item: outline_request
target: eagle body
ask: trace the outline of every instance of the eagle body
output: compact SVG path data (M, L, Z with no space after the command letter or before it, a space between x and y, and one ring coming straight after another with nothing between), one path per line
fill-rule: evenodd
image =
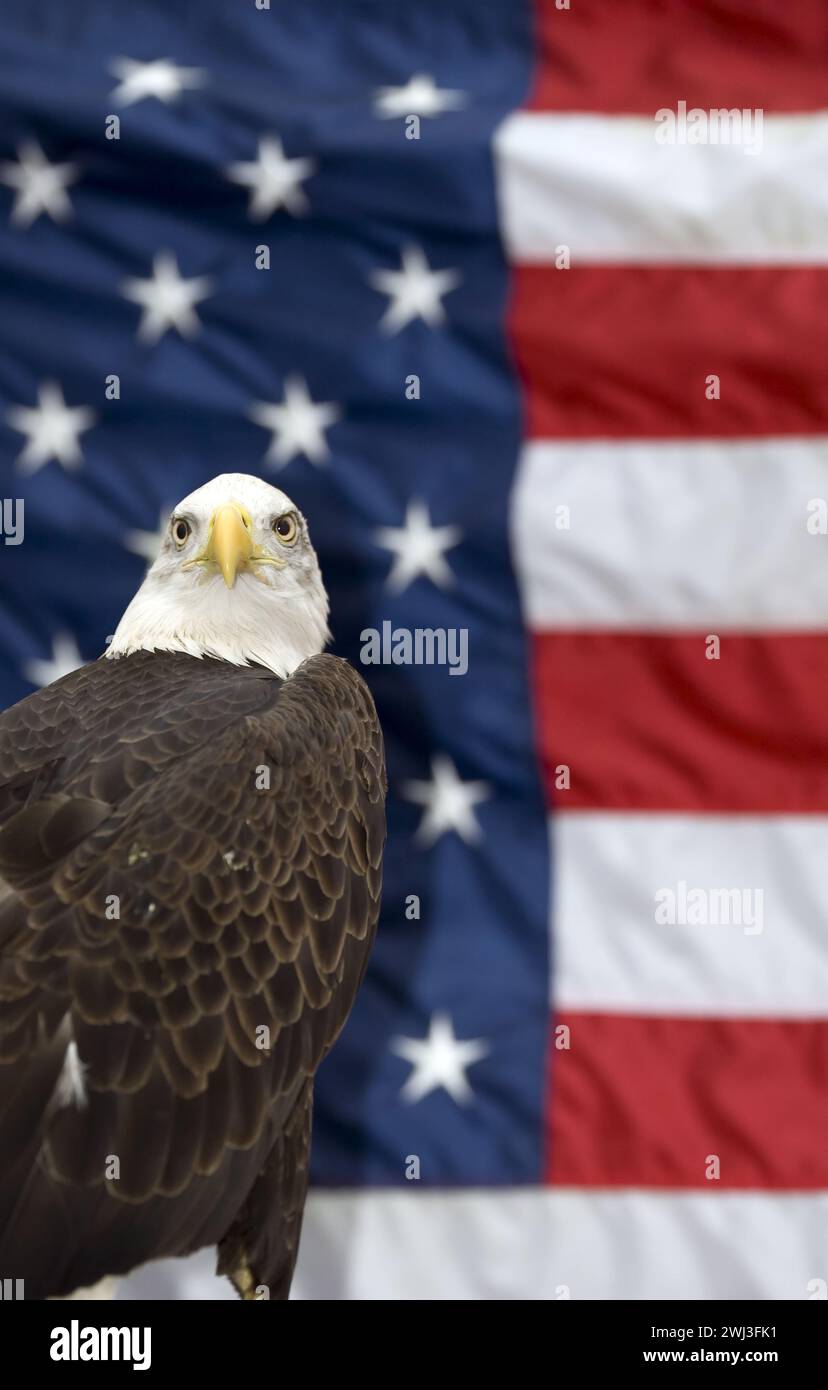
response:
M136 650L83 667L0 714L0 1269L25 1281L26 1298L61 1296L154 1259L218 1245L220 1267L244 1297L286 1298L295 1262L307 1181L313 1076L344 1025L366 966L379 911L385 784L382 738L371 696L358 672L336 657L313 654L284 678L266 667L167 650Z

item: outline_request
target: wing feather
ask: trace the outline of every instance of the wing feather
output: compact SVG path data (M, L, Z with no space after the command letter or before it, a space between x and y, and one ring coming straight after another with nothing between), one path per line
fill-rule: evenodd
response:
M244 1295L251 1278L286 1296L295 1257L306 1183L313 1073L340 1031L362 977L378 914L385 789L382 741L371 697L357 672L333 657L313 657L285 682L262 671L176 655L143 653L86 667L0 715L0 1151L10 1159L0 1198L0 1263L27 1278L27 1297L64 1293L149 1259L220 1242L222 1265ZM60 1078L70 1040L77 1050L82 1102L61 1103Z

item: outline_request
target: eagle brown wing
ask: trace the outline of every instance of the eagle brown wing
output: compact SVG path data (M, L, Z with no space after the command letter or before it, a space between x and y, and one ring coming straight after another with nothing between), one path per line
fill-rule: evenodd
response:
M25 1280L27 1297L63 1294L151 1259L221 1243L221 1264L243 1293L261 1284L285 1297L294 1265L307 1174L312 1076L347 1018L366 965L378 915L384 826L385 777L381 734L371 697L361 677L345 662L329 656L312 657L284 682L266 671L169 653L141 653L85 667L0 715L0 1268Z

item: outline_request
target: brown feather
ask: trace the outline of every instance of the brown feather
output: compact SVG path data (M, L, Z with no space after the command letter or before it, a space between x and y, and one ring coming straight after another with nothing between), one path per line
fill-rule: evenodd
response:
M295 1260L307 1175L313 1071L336 1040L363 975L378 916L385 784L381 736L371 698L359 675L338 658L314 657L285 682L265 671L165 653L141 653L85 667L0 715L0 1154L8 1160L0 1195L0 1265L27 1279L27 1297L62 1294L150 1259L220 1243L221 1265L246 1297L252 1280L285 1298ZM70 1040L77 1049L81 1105L59 1079ZM270 768L270 787L257 790L256 769Z

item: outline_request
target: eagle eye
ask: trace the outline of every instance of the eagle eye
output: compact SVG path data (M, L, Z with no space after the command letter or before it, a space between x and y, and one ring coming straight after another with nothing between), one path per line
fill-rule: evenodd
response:
M188 522L183 518L173 518L171 529L173 538L176 546L180 548L185 544L191 533L191 528Z
M272 523L272 529L283 544L290 545L294 543L298 534L298 526L295 516L291 514L285 514L275 519Z

